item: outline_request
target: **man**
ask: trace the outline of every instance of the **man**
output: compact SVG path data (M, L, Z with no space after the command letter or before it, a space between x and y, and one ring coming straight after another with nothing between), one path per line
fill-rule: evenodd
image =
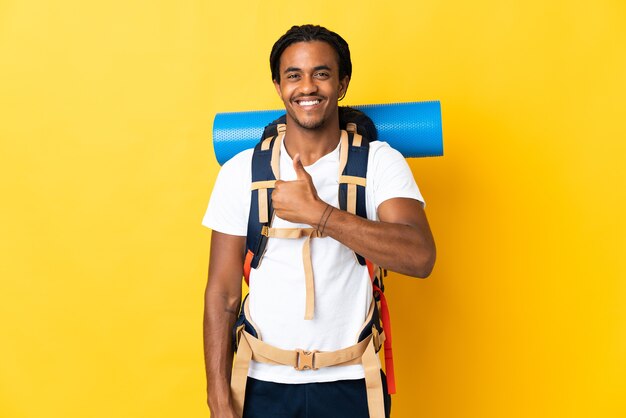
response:
M286 108L286 129L280 155L280 177L271 196L275 214L272 226L278 228L312 228L321 235L310 241L310 255L314 274L315 312L305 320L306 290L302 251L303 239L269 238L262 264L250 273L249 311L265 344L285 350L305 349L329 352L353 345L366 317L372 298L372 287L367 268L357 262L353 253L358 253L375 264L400 273L417 277L427 277L434 266L435 247L423 208L422 198L404 158L385 143L378 141L370 143L367 183L368 220L338 209L338 175L341 132L338 113L338 101L346 95L352 70L348 45L339 35L319 26L306 25L293 27L275 43L269 58L274 85ZM212 229L210 264L205 300L204 337L209 406L212 418L233 418L241 413L229 388L233 355L231 332L239 311L251 190L251 149L237 155L223 166L216 182L203 224ZM359 364L340 365L312 370L297 370L292 366L252 362L249 369L243 417L369 417L363 367Z

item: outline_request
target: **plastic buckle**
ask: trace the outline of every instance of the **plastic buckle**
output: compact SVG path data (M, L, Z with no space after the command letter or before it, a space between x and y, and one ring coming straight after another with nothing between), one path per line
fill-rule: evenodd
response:
M314 365L314 358L317 351L313 350L314 351L307 351L300 349L296 349L296 359L295 363L294 368L299 371L308 370L318 370Z
M269 229L267 225L263 225L261 231L261 235L268 237L269 235Z

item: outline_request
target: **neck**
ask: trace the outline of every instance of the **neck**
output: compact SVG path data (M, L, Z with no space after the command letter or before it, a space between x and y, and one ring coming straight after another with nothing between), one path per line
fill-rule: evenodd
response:
M284 146L292 159L296 154L300 154L301 160L304 166L308 166L314 163L322 157L330 153L336 148L340 138L339 122L338 118L330 120L321 127L317 129L307 129L300 126L294 121L288 118Z

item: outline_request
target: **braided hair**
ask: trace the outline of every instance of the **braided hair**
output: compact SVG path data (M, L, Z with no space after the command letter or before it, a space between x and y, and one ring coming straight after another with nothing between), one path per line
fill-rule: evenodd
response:
M285 49L292 44L299 42L322 41L327 43L333 47L337 54L339 66L339 77L342 79L346 76L350 77L352 72L352 65L348 43L338 34L318 25L308 25L293 26L282 36L274 44L270 54L270 64L272 79L280 83L280 71L279 73L280 58Z

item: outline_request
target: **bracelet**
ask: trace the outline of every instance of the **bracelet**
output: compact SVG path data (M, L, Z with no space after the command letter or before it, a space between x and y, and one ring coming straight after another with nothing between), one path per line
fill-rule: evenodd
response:
M331 205L327 204L327 206L324 211L318 222L316 230L317 228L318 232L320 230L320 226L325 215L328 210L328 209L332 207Z
M334 207L330 205L329 205L331 209L328 213L328 215L327 215L321 230L320 235L323 235L325 228L327 222L334 209Z

